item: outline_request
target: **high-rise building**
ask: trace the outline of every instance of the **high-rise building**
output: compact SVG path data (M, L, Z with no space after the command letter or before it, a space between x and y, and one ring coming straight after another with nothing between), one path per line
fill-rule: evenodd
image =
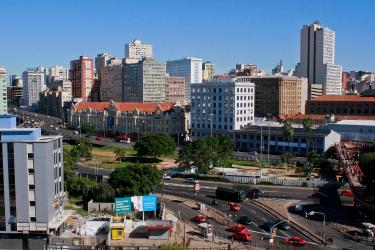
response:
M256 76L258 71L257 69L257 65L253 64L236 64L236 67L234 71L233 72L234 75L243 76Z
M183 77L172 77L168 75L167 74L166 81L166 101L180 105L184 105L186 100L185 99L185 78Z
M8 107L18 107L22 105L23 89L23 87L21 86L8 86L7 89Z
M146 44L141 41L142 40L135 39L132 43L126 44L125 45L125 58L127 59L131 59L140 60L144 58L152 58L153 56L153 52L152 45Z
M68 79L69 75L69 70L65 68L62 66L57 66L56 64L56 66L46 69L45 70L45 76L46 78L45 83L48 88L50 88L50 84L54 82L52 81L59 80L64 80Z
M1 65L0 68L0 106L0 115L8 114L7 113L7 92L6 75L6 70Z
M82 56L77 60L71 61L70 66L70 80L72 84L72 97L84 100L91 100L92 96L92 93L94 85L94 68L93 59L86 56Z
M319 23L314 23L310 25L304 25L301 31L300 63L296 67L295 75L298 76L308 78L308 84L322 84L323 88L323 95L342 95L342 66L333 64L335 63L335 32L326 27L322 27Z
M254 123L254 101L255 97L254 84L250 82L243 82L235 78L227 80L219 81L205 82L198 84L192 84L191 109L191 129L193 138L206 137L213 135L218 135L225 134L231 131L244 128L246 125Z
M305 110L305 105L308 95L307 79L293 76L273 76L257 77L236 77L240 81L249 81L255 84L255 115L265 117L269 114L275 116L283 115L304 114Z
M25 71L24 71L22 76L23 78L23 105L31 107L31 105L35 107L38 103L39 99L39 93L45 90L46 89L45 80L45 72L44 68L40 67L36 67L38 68L29 68Z
M215 64L212 63L208 61L202 64L202 80L204 81L208 81L213 79L215 68Z
M284 71L283 70L283 64L281 59L280 62L276 65L274 69L272 69L272 75L282 75Z
M124 64L123 73L123 98L125 102L165 102L166 71L166 67L164 63L158 63L155 59L149 58L145 58L137 63Z
M167 73L171 76L184 77L185 79L185 98L186 98L188 102L190 102L191 92L191 84L194 83L201 83L202 81L202 59L190 57L185 58L171 61L167 61L166 64Z
M23 80L21 76L15 75L11 75L10 78L10 86L24 87L23 86Z
M122 74L123 74L122 70L122 66L123 65L120 64L116 65L112 65L102 68L101 73L101 80L100 91L101 101L108 101L112 100L118 102L122 101Z
M65 198L64 194L63 157L63 141L62 136L41 136L41 128L16 128L16 116L5 115L0 117L0 154L1 158L0 179L0 186L1 190L0 199L0 233L16 235L17 234L48 234L53 232L57 232L67 217L63 210L63 206Z
M100 53L102 54L98 54L95 59L95 66L97 75L99 80L101 80L101 73L103 68L107 66L116 65L122 64L121 63L121 59L115 57L109 54L105 53Z

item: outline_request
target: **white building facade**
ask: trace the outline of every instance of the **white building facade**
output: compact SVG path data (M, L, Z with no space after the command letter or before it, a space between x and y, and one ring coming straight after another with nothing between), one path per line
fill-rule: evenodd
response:
M308 78L309 84L323 84L323 95L342 95L342 66L338 65L335 65L335 32L326 27L322 27L319 23L314 23L310 25L304 25L301 31L300 56L300 62L296 67L295 75Z
M166 69L168 74L173 77L175 76L178 77L184 77L185 79L185 97L187 98L187 102L190 102L191 92L191 84L196 83L201 83L202 81L202 59L190 57L188 57L183 59L168 61L166 63Z
M39 93L45 90L46 90L44 69L40 67L36 68L30 68L23 72L23 105L28 106L38 105L37 104L39 100Z
M230 131L244 128L247 125L254 123L254 103L255 97L254 84L250 82L240 82L235 78L224 81L215 81L196 84L192 84L191 111L191 129L193 138L207 137L213 134L224 134Z
M126 44L125 45L125 58L128 59L133 59L140 60L143 58L152 58L153 56L153 50L152 45L146 44L141 41L142 40L135 39L132 43Z

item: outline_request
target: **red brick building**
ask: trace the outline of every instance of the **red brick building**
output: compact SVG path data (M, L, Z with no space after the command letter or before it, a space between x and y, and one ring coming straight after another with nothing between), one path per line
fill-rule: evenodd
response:
M320 96L306 102L306 114L319 114L321 115L330 114L348 116L375 116L375 97L368 97L353 95L343 95L339 96L329 95L323 95L325 96Z
M81 56L78 60L71 61L70 66L70 80L72 83L72 98L81 98L84 100L92 100L93 95L94 79L94 68L93 59L85 56Z
M345 93L345 91L350 89L350 73L348 72L343 72L342 75L342 85L343 93Z

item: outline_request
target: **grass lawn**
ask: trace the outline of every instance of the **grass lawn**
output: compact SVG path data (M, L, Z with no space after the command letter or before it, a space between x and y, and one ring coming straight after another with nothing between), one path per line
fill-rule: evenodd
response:
M231 159L230 162L232 165L250 166L254 166L258 167L259 165L260 164L256 161L252 160L239 160Z

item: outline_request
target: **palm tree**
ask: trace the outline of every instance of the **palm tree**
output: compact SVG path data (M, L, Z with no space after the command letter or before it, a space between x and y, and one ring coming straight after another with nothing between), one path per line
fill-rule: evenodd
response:
M289 154L288 161L288 167L289 168L289 160L291 155L290 150L290 141L294 134L294 129L292 125L290 120L286 119L283 123L283 134L288 140L288 156ZM288 169L287 170L288 171L290 169Z
M308 135L307 142L306 152L306 156L308 157L309 151L309 145L311 138L310 139L312 129L313 127L313 120L310 118L306 118L304 119L303 120L303 127L305 131Z

